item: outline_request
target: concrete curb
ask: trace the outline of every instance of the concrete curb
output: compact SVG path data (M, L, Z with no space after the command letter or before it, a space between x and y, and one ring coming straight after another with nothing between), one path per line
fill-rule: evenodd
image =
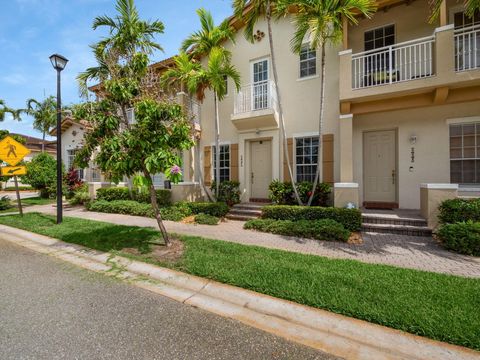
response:
M346 359L442 359L455 360L480 359L480 353L469 349L432 340L318 309L313 308L198 277L168 269L89 249L0 224L0 238L30 249L34 251L52 256L90 270L127 280L135 285L180 302L226 317L230 318L285 338Z

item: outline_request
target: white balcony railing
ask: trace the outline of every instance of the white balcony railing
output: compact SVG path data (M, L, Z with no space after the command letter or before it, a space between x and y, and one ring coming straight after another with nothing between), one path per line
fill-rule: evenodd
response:
M276 95L275 86L273 81L265 81L248 85L241 88L236 95L234 103L234 114L240 114L255 111L269 109L275 109L276 105Z
M434 74L433 65L433 50L435 38L431 36L397 44L352 55L352 85L353 89L360 89L374 86L383 85L429 77Z
M454 37L455 41L455 67L456 71L462 71L480 68L480 25L476 25L468 27L456 29Z

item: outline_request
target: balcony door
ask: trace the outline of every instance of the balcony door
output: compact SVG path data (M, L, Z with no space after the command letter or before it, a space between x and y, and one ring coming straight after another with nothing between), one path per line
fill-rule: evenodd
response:
M388 47L395 45L395 24L380 27L364 32L364 48L365 52L369 52L365 59L365 63L364 65L366 69L364 82L366 86L376 85L389 82L390 70L390 60L394 70L395 66L395 55L393 51L388 51ZM396 81L395 77L392 81Z
M455 39L455 66L457 71L468 70L478 68L480 67L480 11L476 11L472 17L468 17L463 11L454 13Z
M267 109L269 106L268 102L269 98L268 94L269 84L269 63L268 59L264 59L252 63L252 110L258 110Z

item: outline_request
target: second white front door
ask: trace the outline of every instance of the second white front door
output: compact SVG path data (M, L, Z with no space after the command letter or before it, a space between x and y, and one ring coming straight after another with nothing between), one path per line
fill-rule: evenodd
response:
M396 130L388 130L386 131L374 131L364 133L364 176L365 184L364 188L365 194L365 202L377 202L396 203L396 184L397 180L396 167Z
M272 150L271 148L272 144L270 140L263 140L261 141L252 141L251 144L250 155L251 169L250 173L251 189L251 198L260 199L268 199L268 188L272 180Z

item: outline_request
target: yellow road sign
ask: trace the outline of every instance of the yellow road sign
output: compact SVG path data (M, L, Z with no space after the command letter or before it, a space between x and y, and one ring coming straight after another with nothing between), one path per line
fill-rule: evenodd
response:
M30 150L9 136L0 141L0 160L1 160L12 166L16 166L24 157L30 153Z
M11 167L4 167L0 168L1 172L0 170L2 176L14 176L25 175L27 172L27 170L25 166L13 166Z

